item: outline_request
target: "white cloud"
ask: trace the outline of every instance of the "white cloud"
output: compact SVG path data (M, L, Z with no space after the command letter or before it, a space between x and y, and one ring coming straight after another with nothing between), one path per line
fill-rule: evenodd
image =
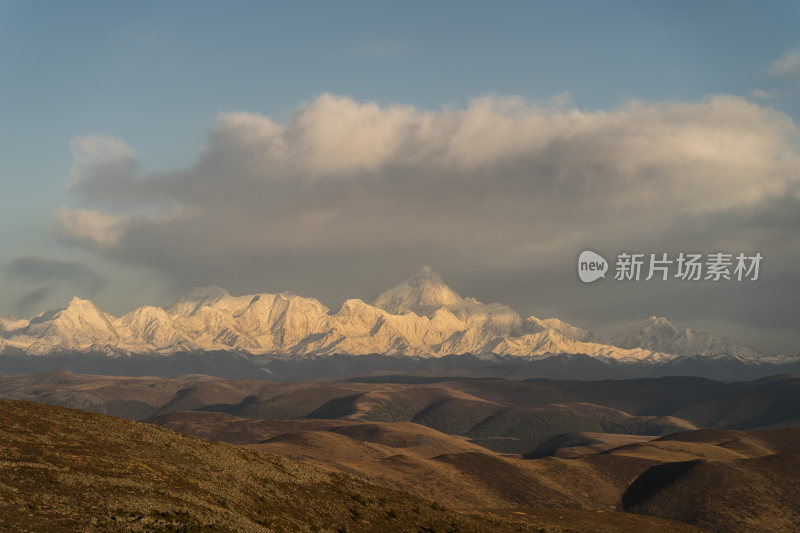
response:
M57 225L56 229L60 237L92 249L101 251L112 247L118 244L127 224L124 218L120 216L105 214L95 210L76 210L63 206L56 209L52 215Z
M135 150L122 140L107 136L96 135L71 139L70 148L74 161L70 174L69 185L73 187L86 180L92 180L99 176L104 180L109 180L110 178L123 179L130 177L136 170Z
M585 112L560 102L538 106L519 98L486 97L475 100L463 109L426 110L404 105L381 105L325 94L298 109L285 124L254 113L222 113L203 153L186 170L157 176L137 176L133 150L120 141L83 141L77 145L75 191L99 208L115 205L119 212L59 209L54 215L62 238L118 260L149 265L179 284L217 284L262 289L268 276L276 288L326 296L317 286L304 290L303 279L354 272L363 277L367 271L392 271L398 277L422 264L433 264L451 273L494 269L532 271L571 261L579 245L626 247L680 235L685 245L700 246L737 235L737 224L718 222L730 214L759 210L800 182L797 128L787 115L734 96L714 96L700 102L655 104L636 102L612 111ZM352 296L352 287L328 287L329 294Z
M770 99L773 97L771 93L765 90L761 89L753 89L750 93L750 97L757 99Z
M768 69L768 73L773 76L783 78L792 77L800 79L800 47L796 47L789 50L782 56L771 64Z

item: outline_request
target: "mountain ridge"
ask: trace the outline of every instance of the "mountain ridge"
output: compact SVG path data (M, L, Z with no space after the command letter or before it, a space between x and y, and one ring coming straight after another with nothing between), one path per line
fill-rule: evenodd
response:
M44 355L68 352L104 352L110 354L170 354L182 352L235 351L252 355L326 356L335 354L433 357L467 354L490 356L540 357L568 353L626 362L667 362L683 356L733 357L747 363L790 361L786 356L766 356L750 347L697 330L680 330L663 318L651 317L643 326L622 336L600 337L557 318L522 317L511 308L499 303L485 304L454 292L430 267L424 267L413 276L380 294L371 304L359 299L348 299L334 312L316 299L285 292L232 296L227 290L214 286L195 289L166 307L143 306L119 317L102 312L92 301L74 297L65 308L46 311L26 320L0 319L0 352L19 351L28 355Z

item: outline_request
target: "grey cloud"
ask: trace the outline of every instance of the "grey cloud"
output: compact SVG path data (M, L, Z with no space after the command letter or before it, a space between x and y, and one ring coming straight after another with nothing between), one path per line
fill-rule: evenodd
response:
M99 275L89 266L78 263L63 261L45 257L31 256L22 256L11 261L3 267L3 273L6 278L12 281L32 284L40 286L25 293L18 301L15 307L20 311L26 311L32 309L42 302L60 287L70 290L72 295L79 294L85 296L92 297L107 284L106 279Z
M594 303L572 273L576 253L587 246L607 253L634 248L644 251L711 250L729 247L763 251L775 264L792 265L797 244L793 212L800 175L797 128L788 116L736 97L719 96L692 103L633 103L614 111L588 112L558 106L540 107L516 98L482 98L459 110L426 111L409 106L385 106L327 95L300 107L284 125L250 112L222 114L197 162L183 171L140 176L133 150L117 139L91 138L72 142L76 160L71 185L89 209L61 208L54 213L55 230L63 242L91 249L109 259L153 267L179 286L218 284L235 291L288 290L320 297L330 305L352 295L367 298L424 264L432 265L465 294L509 303L523 312L615 318L647 312L655 298L677 302L667 310L684 314L721 313L736 321L744 318L685 291L650 284L625 289L618 296L631 304ZM785 311L797 318L781 298L779 307L765 310L767 317ZM614 299L613 283L591 293ZM768 283L793 283L785 277Z
M17 301L15 308L18 311L24 312L29 310L38 308L49 296L55 292L55 288L49 284L27 292Z

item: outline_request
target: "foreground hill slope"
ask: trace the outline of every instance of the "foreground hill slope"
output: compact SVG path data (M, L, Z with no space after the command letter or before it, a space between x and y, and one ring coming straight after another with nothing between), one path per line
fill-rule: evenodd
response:
M655 532L692 532L696 528L669 520L626 513L603 513L572 509L545 510L517 509L454 512L415 496L376 486L354 477L270 454L183 435L155 426L77 410L19 401L0 400L0 530L5 531L317 531L498 531L560 531L637 532L645 529ZM356 435L370 437L371 432L356 431Z
M520 521L459 515L411 496L370 485L361 480L273 455L202 440L149 425L71 409L3 399L0 403L0 480L0 529L12 531L133 530L298 531L332 530L365 531L393 531L446 530L455 526L467 531L490 530L515 530L523 525Z

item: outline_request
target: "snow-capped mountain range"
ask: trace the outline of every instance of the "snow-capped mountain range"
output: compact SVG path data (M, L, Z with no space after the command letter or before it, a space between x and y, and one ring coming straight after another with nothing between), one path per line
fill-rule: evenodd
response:
M290 355L374 354L431 357L461 354L535 357L569 353L622 361L664 362L684 355L731 356L746 362L784 361L785 356L766 356L749 347L696 330L680 330L662 318L652 317L634 331L597 340L591 333L555 318L523 317L507 306L498 303L484 304L472 298L463 298L444 283L439 275L426 266L407 280L379 295L371 304L358 299L346 300L335 313L317 300L288 293L233 296L219 287L196 289L165 308L144 306L118 318L102 311L91 301L74 297L65 308L44 312L26 320L0 318L0 352L42 355L72 352L104 352L110 354L164 354L224 350L256 355Z

